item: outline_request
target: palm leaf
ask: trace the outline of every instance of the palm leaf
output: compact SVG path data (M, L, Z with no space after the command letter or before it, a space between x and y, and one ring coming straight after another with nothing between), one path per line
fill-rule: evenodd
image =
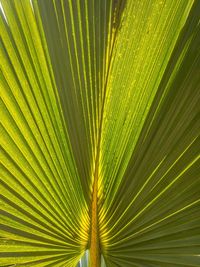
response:
M35 0L0 0L0 30L1 34L0 61L1 70L0 89L1 102L0 107L1 137L0 194L1 198L0 229L0 266L87 266L90 260L90 266L126 266L200 266L200 166L199 162L200 132L200 2L193 0L138 1L134 0L97 0L74 1L56 0L49 1Z

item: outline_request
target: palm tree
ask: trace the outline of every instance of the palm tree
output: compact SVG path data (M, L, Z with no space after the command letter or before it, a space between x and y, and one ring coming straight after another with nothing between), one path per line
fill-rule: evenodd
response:
M0 107L1 160L0 171L0 203L1 207L0 220L0 266L34 266L41 267L88 266L88 259L90 267L139 267L162 266L171 267L200 266L200 166L199 162L200 130L200 0L0 0L0 32L1 36L0 57L1 74L0 85L1 102Z

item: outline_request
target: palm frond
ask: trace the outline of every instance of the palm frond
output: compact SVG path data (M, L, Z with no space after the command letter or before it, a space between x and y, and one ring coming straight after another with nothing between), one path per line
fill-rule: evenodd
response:
M150 0L113 0L109 1L103 0L68 1L60 0L45 1L41 0L0 0L0 31L1 35L0 50L0 98L0 146L0 197L0 266L85 266L93 264L95 256L97 261L93 267L98 267L101 259L102 266L171 266L200 266L200 166L199 162L200 130L200 2L196 0Z

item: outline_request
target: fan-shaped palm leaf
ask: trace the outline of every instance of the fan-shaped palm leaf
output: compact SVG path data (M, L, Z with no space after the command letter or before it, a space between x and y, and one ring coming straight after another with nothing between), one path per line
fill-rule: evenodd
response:
M200 168L199 159L200 137L200 2L196 0L82 0L0 0L1 7L0 26L1 39L0 54L1 77L0 82L0 132L1 136L0 195L1 210L0 217L0 266L87 266L89 258L91 267L105 266L109 267L120 266L128 267L141 266L200 266Z

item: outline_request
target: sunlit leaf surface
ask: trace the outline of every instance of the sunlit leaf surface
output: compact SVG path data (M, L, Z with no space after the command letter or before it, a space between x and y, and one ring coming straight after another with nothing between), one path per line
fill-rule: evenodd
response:
M101 256L101 266L114 267L159 267L200 266L200 84L200 0L50 0L0 0L0 193L0 267L12 266L85 267L89 265L90 257L92 202L95 180L97 184L97 213L98 227L97 232Z

